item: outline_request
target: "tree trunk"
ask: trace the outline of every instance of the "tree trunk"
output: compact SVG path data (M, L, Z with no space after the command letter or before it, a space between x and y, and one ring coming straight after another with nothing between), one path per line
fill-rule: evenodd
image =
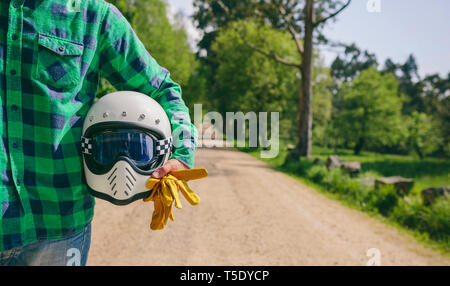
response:
M360 137L356 145L355 146L354 151L354 155L359 155L363 148L365 144L365 139L364 137Z
M312 77L313 55L313 32L314 28L313 23L314 5L313 0L307 0L305 8L305 25L304 48L302 63L300 95L299 108L299 140L297 148L299 151L301 156L305 156L307 159L311 159L312 145L312 121L313 117L312 110Z
M366 128L366 124L368 121L368 113L367 108L364 108L363 111L363 116L361 124L361 129L358 141L355 146L354 149L354 153L355 155L359 155L363 148L366 142L367 131Z
M414 144L414 148L416 151L418 155L421 160L424 159L424 156L422 151L418 144Z

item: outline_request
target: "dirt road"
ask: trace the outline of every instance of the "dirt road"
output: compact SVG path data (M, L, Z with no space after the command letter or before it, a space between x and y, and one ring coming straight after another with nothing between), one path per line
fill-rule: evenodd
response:
M369 259L366 255L368 249L377 248L381 253L381 265L450 265L449 260L435 252L420 245L412 238L356 210L352 210L285 175L271 169L261 162L246 154L229 150L198 150L196 165L208 168L210 175L208 179L190 183L191 187L200 195L201 203L193 208L182 198L184 209L174 210L175 222L170 222L164 231L154 232L148 229L154 204L140 201L125 207L119 207L97 200L96 213L93 224L93 232L89 265L365 265Z

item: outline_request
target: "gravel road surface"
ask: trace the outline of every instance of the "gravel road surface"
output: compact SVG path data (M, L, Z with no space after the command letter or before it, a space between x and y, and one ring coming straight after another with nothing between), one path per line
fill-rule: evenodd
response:
M197 153L196 166L207 168L210 175L207 179L191 182L190 187L200 195L201 203L193 208L182 198L183 210L174 209L175 221L169 223L164 231L151 231L149 227L154 203L136 202L128 206L118 207L97 199L93 225L91 250L88 265L366 265L369 259L367 251L373 248L379 249L381 265L450 265L449 259L417 243L412 237L358 211L350 209L286 175L276 171L246 154L232 150L214 149L200 149Z

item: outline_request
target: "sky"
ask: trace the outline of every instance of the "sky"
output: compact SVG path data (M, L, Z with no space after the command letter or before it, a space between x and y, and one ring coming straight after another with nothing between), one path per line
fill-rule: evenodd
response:
M362 49L366 49L375 54L382 64L387 58L391 58L395 62L404 62L410 54L414 54L418 62L420 75L439 73L445 77L450 71L450 0L353 0L351 5L338 16L334 22L329 23L325 30L325 35L332 40L350 44L354 43ZM193 0L168 0L173 12L180 12L188 17L194 13ZM200 32L196 30L193 21L189 20L187 26L188 33L193 43L201 37ZM327 49L323 54L326 64L330 64L336 56L335 52ZM368 1L378 2L379 6L375 5L369 10L367 6Z

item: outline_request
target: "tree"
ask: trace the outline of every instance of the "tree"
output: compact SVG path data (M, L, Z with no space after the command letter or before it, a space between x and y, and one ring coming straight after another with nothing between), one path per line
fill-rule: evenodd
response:
M208 59L213 59L215 54L211 47L218 35L220 27L226 27L230 22L242 20L253 16L258 1L250 0L224 0L220 1L200 0L195 0L193 4L196 11L194 18L197 24L197 28L204 32L202 38L198 44L200 50L199 53L205 53L208 57ZM228 13L233 10L232 14Z
M433 122L431 117L424 113L420 113L416 111L414 111L409 119L407 124L408 128L408 146L412 151L416 152L418 156L422 159L427 155L433 152L439 148L440 142L440 138L437 131L438 129L435 123Z
M187 84L183 86L183 99L188 107L191 114L190 114L193 119L194 104L202 104L205 110L208 109L212 110L212 104L209 97L207 93L208 85L207 78L206 74L208 74L208 66L202 65L197 61L195 66L191 67L191 75Z
M298 88L295 70L271 60L243 44L243 40L235 28L245 26L247 33L246 38L266 48L270 42L270 47L274 48L286 55L295 55L295 46L290 39L290 35L279 31L268 25L261 26L251 22L237 21L220 29L215 41L211 47L216 56L218 66L215 78L217 85L217 90L214 97L217 101L217 106L222 114L228 111L257 112L280 112L281 128L280 133L282 137L291 137L293 128L295 133L295 123L296 105L291 102L297 100L296 93Z
M441 102L440 109L438 113L438 117L440 121L440 123L442 134L442 147L441 149L444 154L448 157L450 157L450 97L448 94L446 97L441 100ZM449 75L449 80L450 78L450 73Z
M378 64L375 54L371 53L367 50L363 51L354 44L349 45L343 45L344 47L343 53L339 54L335 59L331 65L330 72L334 83L330 85L330 89L333 95L332 100L332 118L334 119L341 109L343 105L340 90L344 82L350 83L363 71L371 67L377 68ZM335 143L340 140L335 135L335 130L328 128L327 132L332 139L331 141Z
M446 77L442 77L438 74L427 75L422 79L418 74L418 66L413 55L410 55L404 64L396 63L389 59L385 63L382 73L390 73L395 75L399 82L399 96L404 96L406 99L403 106L403 114L412 117L411 120L427 121L431 121L435 125L441 126L435 129L434 136L439 136L428 142L434 146L432 141L441 143L436 153L450 155L450 149L449 107L450 101L450 72ZM416 112L426 114L422 116L415 114ZM426 119L422 118L426 115ZM408 147L412 147L410 143Z
M421 95L424 101L425 111L428 116L432 118L435 123L436 121L438 126L434 130L440 133L440 142L439 153L450 156L450 72L446 78L437 74L426 76L421 82L423 87Z
M443 100L450 95L450 72L447 77L441 78L439 74L434 74L426 76L420 83L421 87L421 96L424 103L424 111L428 114L435 114L440 111L442 104Z
M335 123L338 134L346 140L353 148L355 154L360 154L361 150L366 147L380 146L391 146L397 144L405 137L404 133L401 113L402 103L402 99L397 95L398 83L395 77L391 74L381 75L378 71L373 68L369 68L361 73L352 83L344 83L341 90L343 102L343 108L337 116Z
M146 48L150 53L158 62L162 66L168 69L171 73L171 77L178 83L183 86L187 85L191 76L193 69L196 65L195 56L188 45L187 36L182 24L175 16L175 22L171 23L167 16L167 3L163 0L136 0L132 1L118 0L108 0L117 7L127 19ZM104 94L111 91L112 88L106 84L106 80L102 79L100 89L100 93Z
M328 144L329 140L328 129L332 116L332 97L331 88L333 85L333 80L330 74L330 69L325 67L320 58L314 62L316 62L314 68L313 91L314 96L313 107L313 143L317 145L324 146Z
M239 4L240 0L194 0L197 11L195 18L200 21L199 28L210 29L217 29L217 24L235 20L237 18L245 18L250 17L258 19L262 23L268 22L276 29L289 33L296 47L297 55L297 60L290 60L273 50L267 50L249 41L245 36L245 30L240 32L241 37L245 45L268 58L297 70L301 76L299 98L298 143L295 152L290 154L292 159L297 159L301 156L311 157L312 143L312 94L314 39L321 41L326 40L320 30L328 20L332 19L345 9L352 1L330 0L254 0L241 1L245 4Z
M404 104L402 110L404 115L411 115L413 111L425 112L425 103L423 98L421 94L423 88L423 84L418 73L418 66L415 57L411 54L403 64L395 63L390 59L386 60L384 69L383 69L382 73L390 73L394 74L397 78L399 82L399 87L398 92L399 96L405 96Z
M341 82L350 82L362 71L372 67L376 68L378 64L375 54L371 53L367 50L363 51L354 44L352 44L345 47L343 54L337 56L333 62L331 66L331 75L336 81Z
M337 94L343 82L350 82L363 71L371 67L377 68L378 64L375 54L371 53L367 50L363 51L354 44L349 45L344 45L344 49L343 53L338 55L335 59L331 65L331 75L335 83L332 89L333 94Z

